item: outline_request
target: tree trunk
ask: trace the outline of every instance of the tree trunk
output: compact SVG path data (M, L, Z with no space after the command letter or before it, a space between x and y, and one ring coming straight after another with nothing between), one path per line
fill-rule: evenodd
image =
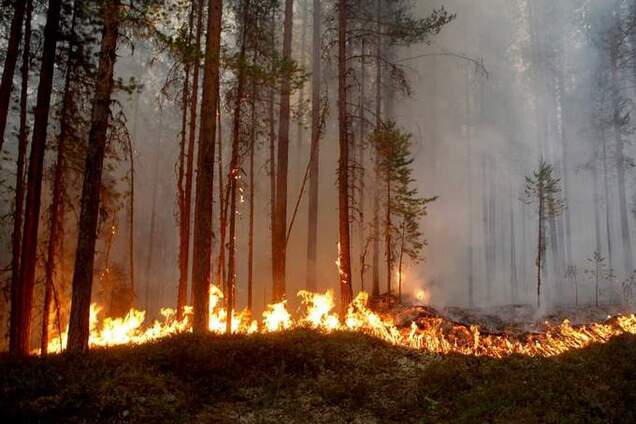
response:
M61 115L60 131L57 148L57 157L54 169L54 179L51 198L51 205L49 211L49 236L45 269L45 292L42 311L41 346L41 355L47 354L50 305L55 287L54 283L55 263L59 253L59 246L64 234L63 210L64 194L64 182L66 144L70 136L70 120L73 119L70 108L73 101L73 92L71 86L74 80L76 61L74 49L76 45L75 23L77 13L74 8L72 21L68 52L68 59L64 87L64 94Z
M304 114L305 92L305 84L301 84L298 90L298 110L297 133L297 158L296 158L298 178L302 181L303 175L303 169L301 164L303 163L302 156L303 135L304 129L303 120ZM299 64L301 69L305 69L306 65L306 46L308 14L308 0L300 0L301 14L301 26L300 30L301 34L300 41L300 59Z
M319 184L319 172L321 121L321 101L320 97L321 79L321 54L322 30L321 0L313 0L312 71L312 115L310 156L311 160L309 179L308 230L307 267L306 289L311 292L315 292L317 288L316 276L318 233Z
M209 311L210 259L211 255L214 158L216 127L216 108L218 104L219 67L220 51L220 37L223 0L210 0L208 14L208 25L201 111L201 125L200 125L195 208L193 263L193 278L194 318L193 327L194 331L199 333L206 332L208 328Z
M392 293L392 265L393 258L392 251L392 239L391 228L392 224L391 219L392 210L391 205L392 200L391 197L391 170L386 170L386 179L385 183L386 187L385 226L385 244L386 266L387 295Z
M271 86L268 91L268 114L269 136L269 163L270 185L270 218L272 269L272 289L276 281L276 269L274 265L276 252L275 232L276 220L276 153L275 110L275 90ZM276 44L274 28L276 27L276 13L272 10L271 25L271 44L273 50ZM272 58L271 68L271 72L274 72L274 61ZM266 290L264 287L264 295L266 295Z
M543 192L541 189L539 192L539 201L538 224L538 237L537 268L537 308L541 307L541 281L543 258L545 237L544 234L544 199Z
M405 243L405 222L402 223L402 228L400 244L399 260L398 267L398 298L399 304L402 304L402 282L403 278L402 274L403 264L403 259Z
M349 191L348 174L349 154L347 100L347 59L346 55L347 35L347 0L338 0L338 7L338 107L339 141L338 183L339 197L339 266L341 301L340 315L343 320L346 315L348 307L352 300L351 266L350 251L349 201Z
M613 252L611 228L611 218L609 182L608 157L607 152L607 141L605 133L602 129L601 131L602 149L603 175L604 185L605 220L605 229L608 247L608 259L609 267L613 269Z
M465 98L465 115L466 123L465 130L467 155L466 164L466 182L468 206L466 210L466 214L468 238L467 254L468 278L468 306L472 308L474 305L474 279L473 270L474 266L473 233L473 203L472 180L472 137L473 133L472 120L471 95L470 87L471 81L469 67L466 71Z
M188 139L188 114L190 103L189 97L194 94L190 92L190 74L192 62L190 57L186 57L184 67L184 83L182 89L182 105L181 130L179 148L179 154L177 178L177 200L178 206L179 242L178 265L179 263L179 276L177 288L177 315L179 319L182 317L182 312L187 296L188 271L189 253L189 226L185 223L191 219L186 213L185 192L186 157L192 152L186 150L186 142ZM194 19L194 15L198 12L194 3L192 1L189 17L187 42L188 46L192 43ZM193 65L196 69L197 64Z
M18 303L19 299L13 297L18 295L20 280L20 255L22 236L22 227L24 208L24 186L25 182L24 173L26 155L28 144L28 125L27 121L29 65L30 61L30 42L32 10L32 1L28 0L27 13L25 21L25 36L21 72L20 115L16 180L14 212L13 217L11 279L11 297L12 307Z
M360 285L361 291L365 292L365 285L366 259L366 241L365 212L366 201L365 192L365 182L366 168L365 157L366 147L365 140L367 136L367 126L365 110L366 98L366 64L365 60L366 48L366 41L363 37L361 41L361 52L362 58L360 66L360 87L358 111L360 121L359 128L358 159L359 157L358 172L357 174L358 178L357 187L359 191L358 218L358 236L360 271ZM357 6L362 8L362 2L358 0Z
M286 258L287 214L287 185L289 142L291 75L285 75L282 80L280 92L280 100L277 163L275 215L273 233L274 242L273 261L274 279L273 294L273 302L281 302L286 294ZM293 18L293 0L285 0L285 11L282 59L285 63L291 64L291 53Z
M372 229L373 249L372 265L373 267L372 296L378 296L380 292L380 215L380 190L379 190L381 179L379 165L379 153L376 147L374 169L375 177L373 205L373 225ZM376 59L375 63L376 69L376 79L375 84L376 88L375 99L376 130L380 129L382 122L382 105L381 101L382 85L382 67L381 62L382 48L381 39L382 29L381 20L382 0L376 0L376 16L377 26L376 30L377 34L376 39Z
M217 106L218 120L218 159L217 163L218 167L219 209L219 239L218 258L216 274L216 282L224 295L228 292L226 287L227 281L225 273L226 269L225 264L225 240L227 208L229 196L229 183L227 187L228 191L227 197L225 194L223 162L223 144L221 126L221 115L220 98ZM224 301L228 300L225 297Z
M190 112L189 133L187 153L187 162L184 186L184 201L182 225L183 236L187 238L187 245L184 245L186 259L184 262L180 262L180 266L185 266L185 270L181 267L178 294L178 316L180 319L187 301L187 293L189 262L192 195L194 160L194 151L196 136L198 94L199 78L201 38L203 30L203 24L204 4L203 0L199 0L197 8L197 26L195 42L196 59L193 71L192 91L190 97Z
M31 319L31 315L37 251L37 243L40 213L43 166L47 132L56 50L61 9L61 0L49 0L49 4L44 32L40 74L36 106L34 113L34 125L28 176L27 195L25 209L24 231L22 240L20 266L20 283L12 307L10 330L10 353L14 355L23 356L28 354Z
M235 301L236 279L236 262L235 241L237 206L237 198L238 180L240 176L239 152L240 146L241 128L242 106L245 88L245 78L247 34L249 23L250 0L243 0L242 32L240 40L241 45L240 48L237 81L237 87L234 110L233 135L230 167L230 171L228 175L228 183L230 185L229 248L228 285L226 307L226 333L231 334L232 315Z
M248 246L248 293L247 308L251 314L253 310L253 291L254 257L254 231L255 209L255 160L256 136L256 125L257 120L256 113L256 100L257 92L256 79L252 77L251 87L250 112L250 129L249 152L249 223ZM253 61L256 64L256 52Z
M134 264L135 266L134 253L134 217L135 209L134 211L135 197L135 179L134 156L134 152L132 138L128 136L127 143L128 141L129 161L129 205L128 228L128 237L129 275L130 286L133 296L135 297L135 271Z
M155 146L154 170L151 185L152 183L152 188L149 229L148 242L148 251L146 259L145 274L146 283L145 286L145 308L148 313L150 313L151 307L150 290L152 282L152 269L154 256L155 246L156 220L157 206L158 178L159 178L159 166L160 152L162 141L163 130L162 117L160 114L159 121L159 133L157 146Z
M11 24L5 59L2 76L0 83L0 152L2 149L5 129L8 116L10 99L13 88L13 82L16 64L18 57L19 46L22 39L22 28L27 0L17 0L15 3L15 9ZM25 31L25 37L30 37L30 35ZM27 43L25 39L25 47Z
M119 19L120 0L111 0L103 5L103 28L95 93L93 104L83 184L78 239L74 272L73 276L71 309L69 322L68 351L81 352L88 350L89 332L89 321L95 249L100 201L101 181L109 117L109 112L113 83L113 72L116 59Z

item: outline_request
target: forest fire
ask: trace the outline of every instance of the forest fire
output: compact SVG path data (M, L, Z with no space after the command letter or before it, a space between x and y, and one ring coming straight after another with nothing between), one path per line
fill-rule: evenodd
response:
M251 320L248 311L232 312L232 333L237 334L270 333L297 328L308 328L327 333L335 331L350 331L366 333L397 346L424 350L434 353L453 353L500 358L515 354L546 357L585 347L593 343L603 343L615 336L627 333L636 334L636 315L624 315L613 317L602 323L574 326L567 320L558 325L546 325L546 331L520 337L504 334L484 334L478 325L467 326L453 323L441 317L425 318L402 327L397 326L391 317L374 312L367 307L368 294L360 293L349 307L346 319L343 324L335 312L335 303L332 291L317 294L301 290L298 294L303 304L297 319L287 310L287 301L268 305L261 322ZM161 309L162 320L157 320L149 325L144 325L146 312L132 308L123 318L100 318L101 308L94 303L91 308L90 333L89 345L93 347L129 344L140 344L171 335L191 331L192 307L186 307L182 321L178 320L175 309L165 308ZM210 287L210 317L208 327L213 334L224 334L226 327L226 310L222 307L223 293L215 286ZM49 352L60 352L66 344L67 331L60 336L53 338L49 344Z

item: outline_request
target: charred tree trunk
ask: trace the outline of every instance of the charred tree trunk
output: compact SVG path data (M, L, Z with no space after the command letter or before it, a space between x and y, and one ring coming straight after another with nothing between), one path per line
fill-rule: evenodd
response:
M277 162L275 215L273 233L274 244L273 259L274 280L273 293L273 302L280 302L286 296L286 264L287 208L287 186L289 143L290 111L291 75L286 75L281 82ZM282 60L289 66L292 60L291 53L293 18L293 0L285 0L285 9Z
M17 0L15 3L15 9L11 24L5 59L2 76L0 83L0 152L3 145L5 128L8 116L10 99L13 88L13 82L15 70L18 58L19 46L22 39L22 28L27 0ZM25 37L31 36L25 30ZM27 43L25 39L25 48Z
M25 209L24 231L22 240L20 266L20 281L19 285L12 308L10 328L10 353L14 355L23 356L28 354L32 304L36 262L43 168L54 68L62 0L49 0L49 4L44 32L44 40L36 107L34 113L34 125L28 176L27 195Z
M346 316L347 309L352 300L351 266L350 249L349 204L349 172L348 168L349 160L349 154L347 100L347 59L346 55L347 35L347 0L339 0L338 5L338 103L339 138L338 184L339 196L339 266L341 301L341 319Z
M220 51L220 37L223 0L210 0L208 14L208 24L205 61L199 142L195 208L193 263L193 279L194 317L193 328L195 332L201 333L207 331L209 314L209 295L210 263L212 235L212 218L214 158L216 127L215 111L218 104L219 67Z
M88 350L89 330L89 317L93 277L94 258L100 199L101 181L109 117L110 100L113 88L113 72L116 59L117 41L118 37L120 0L110 0L103 5L103 28L100 52L99 67L97 72L95 96L93 100L93 105L83 184L76 259L73 278L71 310L69 324L68 351L79 352Z
M317 288L316 273L318 234L319 180L319 170L321 123L321 101L320 97L321 79L321 38L322 34L321 23L321 0L313 0L312 70L312 111L311 134L309 188L308 221L307 273L306 286L307 291L315 292Z
M13 217L11 277L11 299L12 305L17 304L18 300L13 298L18 294L20 280L20 256L22 236L22 226L24 209L25 169L26 155L28 144L28 122L27 124L29 66L30 60L30 44L32 9L32 1L28 0L27 13L25 21L25 36L21 72L20 115L20 119L18 141L18 151L16 175L15 197Z

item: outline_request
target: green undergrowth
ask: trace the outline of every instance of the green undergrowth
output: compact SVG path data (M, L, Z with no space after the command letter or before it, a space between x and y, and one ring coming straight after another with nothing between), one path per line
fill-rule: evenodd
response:
M280 334L234 337L179 335L141 346L96 349L85 355L60 355L16 361L0 356L0 422L93 422L276 423L402 423L465 422L525 423L540 422L567 423L636 423L636 336L621 336L604 345L597 345L554 358L532 358L517 356L501 360L453 355L441 356L394 347L368 336L349 333L326 335L306 330L295 330Z

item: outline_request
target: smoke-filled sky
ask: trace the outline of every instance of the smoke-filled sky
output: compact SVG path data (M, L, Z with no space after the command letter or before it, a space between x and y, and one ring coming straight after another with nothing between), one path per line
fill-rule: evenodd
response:
M441 5L457 16L427 43L394 48L392 59L406 70L411 95L396 94L389 118L412 134L415 184L421 196L438 196L421 225L428 243L421 263L405 262L404 293L435 305L468 305L468 285L473 283L476 305L534 302L537 223L535 208L521 203L525 177L533 172L542 156L555 167L567 206L565 212L547 225L546 294L549 303L573 303L575 278L583 303L593 299L593 290L587 270L592 266L589 260L597 249L615 271L616 281L602 293L608 300L618 295L619 282L630 276L633 267L625 246L631 245L633 223L633 176L630 171L633 133L630 123L618 130L606 121L612 101L620 94L627 112L633 97L633 72L627 64L608 77L608 29L620 14L629 14L628 2L620 0L490 0L486 1L438 0L430 2L413 1L416 16L423 17ZM144 86L139 95L119 93L135 148L135 268L138 304L156 311L162 305L173 305L176 300L178 243L176 180L181 110L170 59L143 41L132 50L122 45L115 75L126 80L132 76ZM338 278L336 263L338 233L336 175L337 141L335 61L332 54L324 53L325 92L329 101L327 124L320 151L318 280L321 289L337 288ZM268 150L266 133L261 127L256 160L255 310L271 299ZM292 108L306 112L292 122L290 141L289 220L293 214L309 158L310 86L307 82L301 108L298 91L292 97ZM307 235L307 202L306 189L295 217L288 248L287 275L289 300L294 305L294 293L305 286ZM247 238L247 201L239 206L237 249L239 307L246 302ZM293 57L310 71L311 16L296 11ZM124 206L118 213L112 265L127 270L127 214ZM625 143L626 222L621 222L616 150L618 138ZM226 105L220 112L224 168L228 169L231 118ZM360 290L360 225L352 224L354 289ZM364 191L366 216L370 214L373 185L368 178ZM127 173L125 160L106 176L119 179ZM227 46L235 42L229 26L222 36ZM367 291L371 284L371 269L364 274ZM362 167L372 173L370 153ZM215 193L214 219L218 221L219 203ZM97 268L106 252L98 246ZM266 116L258 114L259 126L266 127ZM575 266L577 272L566 277L567 266ZM373 110L373 94L365 100Z
M585 271L595 250L593 171L598 145L597 133L592 126L593 87L602 51L588 30L589 20L606 12L602 2L547 1L495 0L482 2L436 1L458 16L427 44L397 48L395 57L406 68L411 90L410 96L396 96L393 119L412 134L415 174L420 195L437 196L422 224L428 243L422 263L405 265L405 293L412 295L424 288L426 300L434 304L466 305L468 281L471 273L477 304L531 303L534 290L537 222L534 209L520 202L524 181L543 156L553 165L564 186L571 241L565 242L565 215L555 225L563 263L577 266L583 300L591 297ZM175 222L175 167L180 113L175 100L163 99L160 110L158 93L168 69L159 62L148 65L149 54L138 48L133 56L122 55L118 71L141 79L146 86L140 98L139 120L133 119L137 157L137 273L142 291L147 281L163 299L157 303L168 304L174 297L177 278L177 228ZM319 279L322 288L335 288L337 281L337 196L336 187L337 141L333 115L322 142L319 223ZM262 136L257 157L256 303L270 298L269 187L266 140ZM307 211L305 196L298 210L288 252L288 293L304 288ZM295 122L291 128L290 214L294 209L308 158L308 114L299 133ZM573 289L563 275L566 264L557 268L549 245L547 255L548 297L570 303ZM613 261L620 279L628 274L622 265L614 169L608 170L611 236L615 244ZM242 205L238 229L239 299L245 300L247 202ZM299 11L295 31L295 59L301 60L302 19ZM228 158L228 118L222 121L225 162ZM424 17L435 4L417 2L416 13ZM151 239L153 195L156 232ZM354 274L359 275L357 251L354 247ZM601 253L607 256L607 240L601 240ZM134 110L135 98L127 100L129 110ZM604 214L604 204L597 204L599 214ZM152 242L152 263L147 260ZM359 288L360 278L354 278L354 287ZM370 285L370 271L366 273L366 285ZM309 44L312 35L309 27L306 37ZM331 83L329 96L336 97ZM628 189L633 180L628 172Z

